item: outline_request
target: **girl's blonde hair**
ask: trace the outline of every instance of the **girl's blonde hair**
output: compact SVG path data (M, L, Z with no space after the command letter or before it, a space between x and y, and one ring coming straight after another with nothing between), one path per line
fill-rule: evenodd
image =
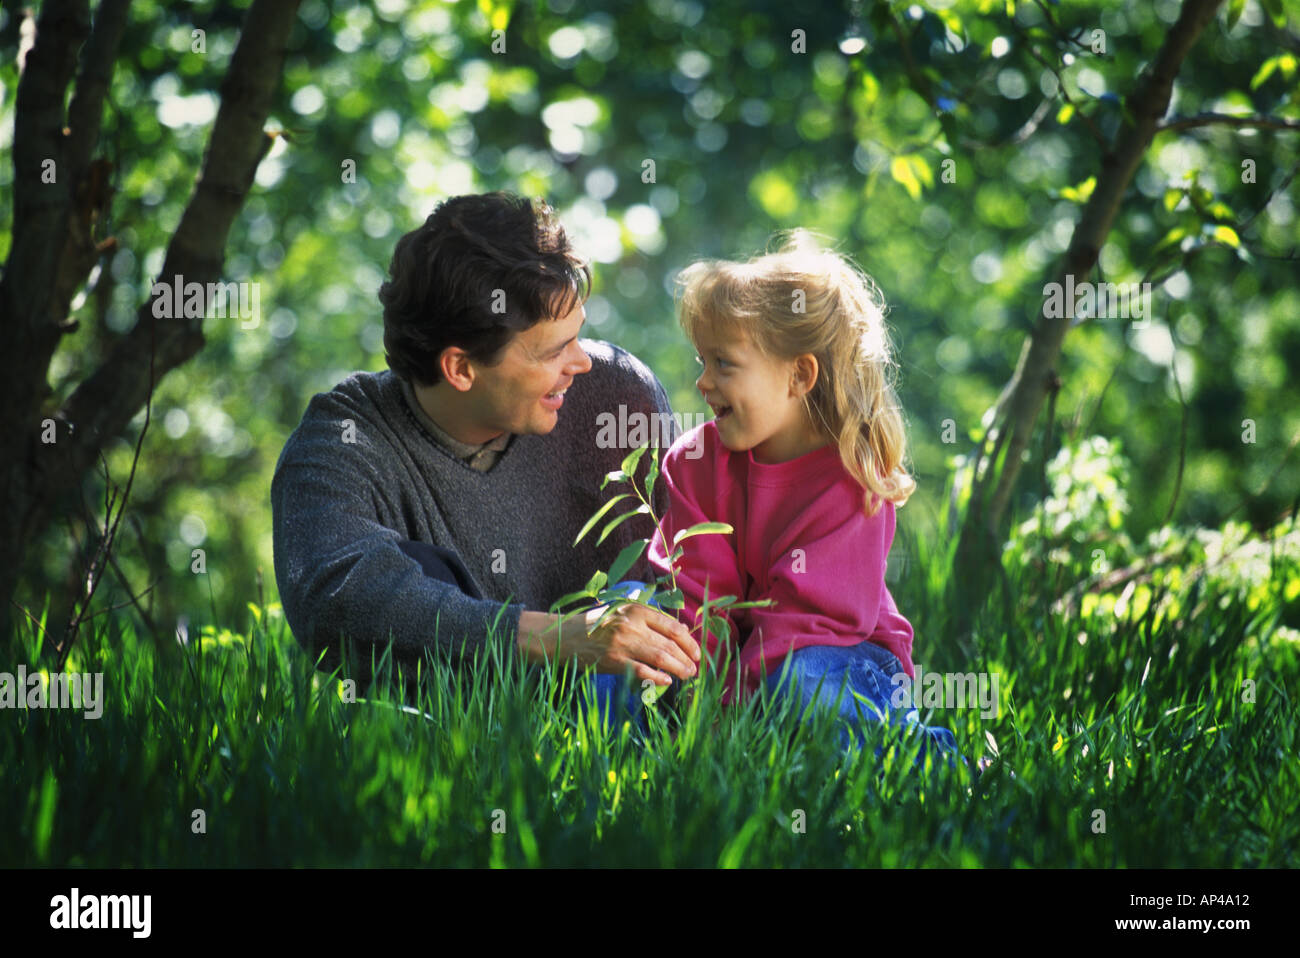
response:
M820 368L814 387L803 398L812 421L837 443L843 465L865 490L864 511L869 517L877 512L882 498L902 506L917 486L905 466L906 438L901 412L891 380L894 362L884 320L885 302L876 284L847 258L821 247L809 231L795 230L787 234L778 250L744 262L708 261L694 263L679 275L679 321L693 343L703 328L743 332L761 352L786 361L806 352L816 356Z

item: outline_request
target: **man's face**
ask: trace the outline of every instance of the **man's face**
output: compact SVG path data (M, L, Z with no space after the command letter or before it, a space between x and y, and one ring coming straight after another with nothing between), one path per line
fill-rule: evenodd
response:
M470 393L475 399L476 419L488 430L519 435L550 433L558 423L558 412L563 404L563 394L578 376L592 368L590 357L579 347L577 337L586 319L584 306L577 304L565 317L543 320L515 336L505 348L497 366L475 365L475 380Z

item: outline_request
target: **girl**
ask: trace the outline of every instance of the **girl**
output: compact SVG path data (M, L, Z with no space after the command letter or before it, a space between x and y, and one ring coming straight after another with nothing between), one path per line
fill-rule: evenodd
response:
M893 362L883 321L883 302L874 283L840 255L821 249L805 231L795 231L779 251L744 262L699 262L682 272L679 319L703 366L696 385L716 417L679 438L662 464L671 506L650 547L650 561L665 576L677 532L705 520L730 523L735 535L707 534L683 539L675 578L686 599L681 621L694 629L704 595L775 600L772 606L743 609L730 614L731 645L706 630L702 645L725 669L723 703L749 699L764 682L784 695L795 689L803 708L817 701L833 707L848 722L885 718L915 726L943 750L956 750L951 731L921 726L915 709L896 708L890 701L915 675L911 656L913 629L896 607L883 578L895 528L895 506L904 504L916 486L904 467L905 439L902 417L886 374ZM880 715L860 705L851 690L871 701ZM845 727L841 743L852 742Z

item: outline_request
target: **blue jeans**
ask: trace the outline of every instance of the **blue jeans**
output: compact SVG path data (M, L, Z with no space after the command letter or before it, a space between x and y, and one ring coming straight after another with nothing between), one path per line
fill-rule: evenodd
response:
M830 709L840 716L839 742L843 749L857 751L862 735L856 744L850 734L850 729L885 721L911 735L921 735L921 748L916 758L917 767L922 767L927 754L933 749L937 757L946 757L951 767L954 756L961 758L953 732L943 727L922 725L917 708L894 707L890 700L898 688L891 679L904 671L900 660L885 648L868 640L849 647L808 646L789 654L765 682L777 702L786 697L795 697L801 720L815 707ZM876 746L875 755L880 758L884 746ZM858 700L853 693L867 700L871 705Z
M953 732L943 727L922 725L917 708L894 708L890 699L897 688L891 679L904 671L899 658L881 646L865 641L849 647L815 646L800 648L783 659L775 674L769 675L766 683L775 703L790 695L797 696L801 721L815 705L838 713L841 718L839 740L842 750L857 751L849 729L887 718L892 725L921 736L921 746L915 761L920 768L932 748L952 765L954 756L961 758ZM596 674L587 678L593 687L600 716L611 716L618 702L618 722L630 717L644 734L647 730L641 683L634 675ZM645 585L639 582L620 583L618 589L630 592ZM879 715L851 693L862 696L874 705ZM875 748L877 759L883 754L883 745Z

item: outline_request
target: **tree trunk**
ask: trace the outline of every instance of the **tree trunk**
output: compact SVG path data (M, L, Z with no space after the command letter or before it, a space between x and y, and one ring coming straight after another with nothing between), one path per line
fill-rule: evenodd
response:
M1016 369L997 402L994 418L969 468L971 493L958 547L954 579L970 601L960 603L968 611L993 585L994 563L1000 569L999 530L1023 462L1039 412L1048 393L1059 385L1056 368L1071 321L1069 315L1053 318L1040 314L1023 348ZM1169 105L1173 83L1186 56L1223 0L1187 0L1152 64L1143 73L1133 94L1126 99L1126 116L1109 151L1102 157L1094 186L1054 280L1064 286L1067 275L1082 283L1096 262L1127 189Z
M45 529L58 508L75 493L106 442L123 433L150 397L158 379L196 354L204 344L201 319L157 319L151 301L140 308L136 325L118 341L106 360L76 388L61 410L47 409L49 363L64 331L68 304L99 255L91 234L99 208L109 197L96 189L95 164L90 160L98 139L103 100L125 24L128 0L102 0L91 30L86 0L46 0L41 9L36 38L21 75L15 109L13 242L0 287L0 326L10 334L10 348L0 353L0 402L14 426L0 435L0 543L0 621L7 631L18 614L12 600L27 548ZM272 139L263 129L280 76L299 0L254 0L221 87L221 102L196 185L168 248L159 281L211 284L221 277L226 239ZM86 40L66 121L62 104L81 41ZM43 420L54 419L56 441L42 442ZM47 160L54 160L55 183L41 180Z

